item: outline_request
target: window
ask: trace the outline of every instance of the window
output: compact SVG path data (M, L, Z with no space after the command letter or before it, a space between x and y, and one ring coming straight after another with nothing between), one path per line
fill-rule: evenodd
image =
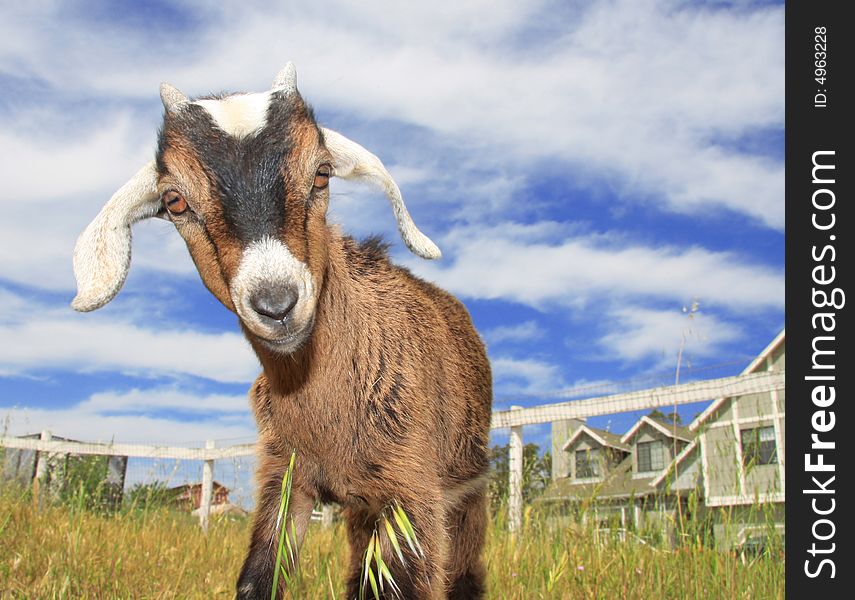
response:
M653 441L649 442L642 442L637 445L637 459L638 463L637 468L639 473L661 471L665 465L665 456L664 447L661 441Z
M743 459L744 466L754 465L777 464L777 457L774 428L773 426L767 426L741 430L741 440Z
M601 476L600 461L600 449L592 449L590 450L579 450L575 452L576 476L577 479L593 478Z

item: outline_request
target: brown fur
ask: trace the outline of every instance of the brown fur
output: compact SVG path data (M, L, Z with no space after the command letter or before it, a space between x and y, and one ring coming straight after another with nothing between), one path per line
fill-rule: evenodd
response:
M330 231L330 261L311 339L298 353L285 360L254 343L265 370L250 393L260 433L259 446L276 459L263 461L258 472L259 489L275 489L277 493L260 499L253 538L253 548L274 535L270 517L278 508L278 484L292 447L298 451L293 494L310 499L334 500L343 506L350 536L352 565L347 598L357 595L362 556L381 509L397 499L414 522L427 557L424 563L410 556L408 569L392 569L397 581L410 587L413 598L443 598L447 589L483 590L484 569L480 559L486 516L484 492L491 391L489 365L465 309L449 295L407 273ZM389 416L383 403L397 385L398 391Z
M258 500L249 551L237 585L239 598L270 597L276 549L276 525L281 479L293 449L297 453L287 531L294 522L299 544L316 501L339 503L347 523L352 558L346 598L354 598L359 592L362 555L383 508L399 501L411 519L424 552L423 560L407 553L407 567L399 564L383 534L384 553L405 598L478 598L483 595L484 569L480 556L486 523L485 478L492 394L490 369L484 348L463 305L450 295L389 262L383 245L372 239L360 245L325 223L329 192L311 188L317 165L329 159L310 111L296 109L288 131L293 146L280 169L285 182L286 219L279 238L310 270L319 294L311 334L299 349L287 355L273 351L244 325L244 330L264 368L249 393L259 431ZM227 289L240 261L241 246L229 235L216 188L201 159L168 120L161 156L161 187L182 186L198 216L172 219L186 240L205 284L232 311Z

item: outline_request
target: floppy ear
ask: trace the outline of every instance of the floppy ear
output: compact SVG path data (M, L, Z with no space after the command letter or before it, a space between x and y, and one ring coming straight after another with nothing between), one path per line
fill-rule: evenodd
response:
M427 259L435 259L441 256L439 248L417 228L408 212L398 187L378 157L353 141L330 129L321 128L325 144L333 158L334 175L346 179L352 179L364 181L382 189L386 195L393 210L401 237L409 249L416 254Z
M86 228L78 239L74 250L73 265L78 292L71 305L76 311L87 312L99 308L111 300L123 286L129 268L131 252L131 225L140 220L155 216L160 208L160 199L156 191L157 175L154 161L150 161L115 193L95 218Z

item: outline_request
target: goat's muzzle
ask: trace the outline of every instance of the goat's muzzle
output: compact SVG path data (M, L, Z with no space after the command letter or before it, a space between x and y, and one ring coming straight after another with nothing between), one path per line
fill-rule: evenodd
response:
M286 320L294 307L297 303L299 296L297 291L294 286L282 285L266 287L251 294L250 299L250 304L254 311L262 317L284 325Z
M230 292L236 311L247 331L265 345L279 352L286 353L292 352L305 342L312 330L315 316L317 286L307 265L295 257L281 241L266 237L249 245L244 252L237 274L230 283Z

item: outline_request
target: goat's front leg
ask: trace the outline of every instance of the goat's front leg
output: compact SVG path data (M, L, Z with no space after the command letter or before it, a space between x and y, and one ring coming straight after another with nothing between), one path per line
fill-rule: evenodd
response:
M287 464L282 457L262 456L258 472L258 497L249 549L237 583L237 600L270 599L273 584L274 572L281 527L285 526L294 551L293 563L284 548L282 562L290 576L297 569L297 552L310 519L315 500L302 486L297 473L300 468L295 468L286 522L277 526L277 520L281 499L282 480ZM280 575L277 593L284 595L285 587L284 577ZM291 533L296 531L296 541Z
M406 491L397 498L412 524L422 552L414 554L399 533L398 539L407 564L401 564L391 546L384 526L379 523L380 515L354 510L344 511L347 522L351 554L349 575L346 596L347 600L357 598L365 581L363 572L364 556L372 532L377 529L381 543L382 554L401 593L402 598L416 600L437 600L446 598L446 584L445 567L447 559L448 541L444 525L445 517L439 489L435 490ZM399 597L387 588L383 598ZM366 586L365 593L367 597L374 597L371 588ZM371 566L377 578L376 567L372 562Z

